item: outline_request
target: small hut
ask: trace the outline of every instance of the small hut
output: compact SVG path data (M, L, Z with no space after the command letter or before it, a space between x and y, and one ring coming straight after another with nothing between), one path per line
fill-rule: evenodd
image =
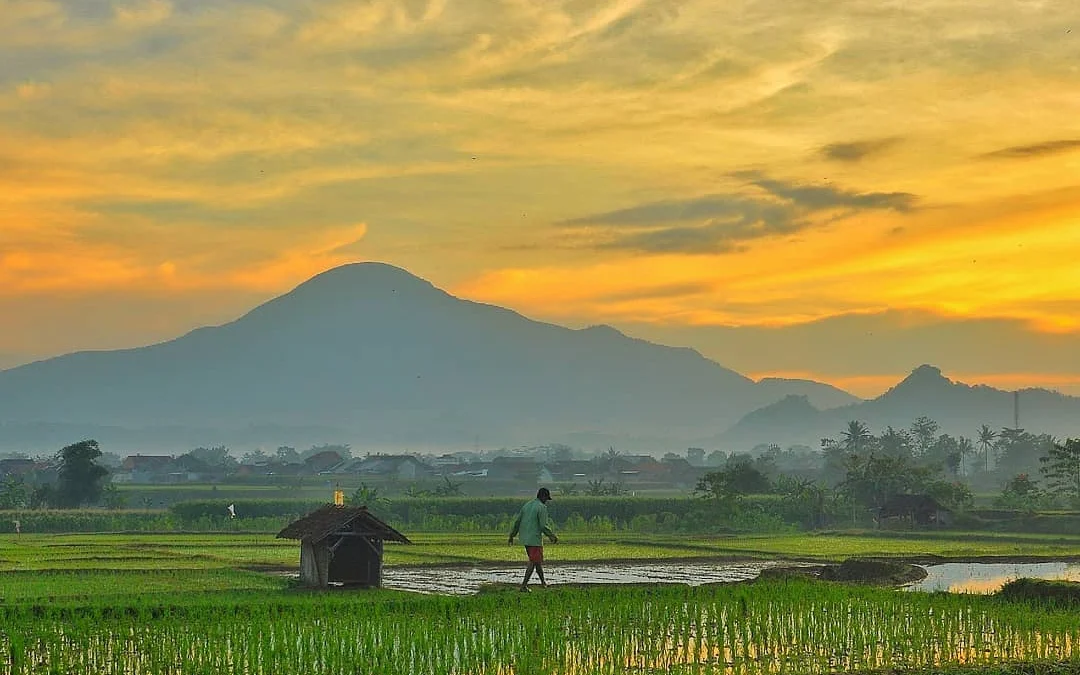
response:
M365 587L376 587L380 585L384 541L411 543L406 537L370 513L366 507L351 507L327 505L290 524L277 534L277 538L301 540L300 580L305 586L326 587L332 582Z
M951 521L952 515L950 511L941 506L933 497L923 494L916 495L908 494L901 494L892 496L879 510L879 516L882 520L895 519L907 520L913 526L946 525Z

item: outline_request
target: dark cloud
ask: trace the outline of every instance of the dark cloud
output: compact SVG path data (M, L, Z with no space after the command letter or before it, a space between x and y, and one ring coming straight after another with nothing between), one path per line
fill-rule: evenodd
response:
M737 222L754 222L777 223L789 221L793 215L793 209L788 205L730 195L713 194L685 200L665 200L614 211L592 215L566 221L561 224L571 226L614 225L641 226L684 221L699 221L705 219L731 219Z
M1080 149L1080 139L1063 139L1035 144L1009 147L981 155L986 159L1021 159L1039 157L1064 153Z
M675 227L620 235L596 246L601 249L628 250L656 253L691 253L710 254L735 252L740 249L739 243L744 240L755 238L762 235L747 236L740 228L733 229L725 225L710 224L698 227Z
M743 174L752 179L753 184L758 186L775 196L792 202L803 209L814 211L842 208L875 210L884 209L905 212L913 209L918 199L916 195L909 193L857 193L845 191L829 186L797 185L760 177L755 174Z
M713 194L689 199L652 202L633 207L576 218L560 223L563 227L599 229L599 236L590 240L589 246L599 249L615 249L662 253L723 253L741 250L746 242L770 236L789 234L813 227L822 221L814 215L828 213L833 219L864 210L891 210L903 212L916 208L917 196L907 193L855 193L828 186L797 185L767 178L757 173L745 173L738 176L763 192L756 196Z
M821 148L820 152L826 159L843 162L858 162L873 155L880 154L898 143L900 138L887 138L830 144Z

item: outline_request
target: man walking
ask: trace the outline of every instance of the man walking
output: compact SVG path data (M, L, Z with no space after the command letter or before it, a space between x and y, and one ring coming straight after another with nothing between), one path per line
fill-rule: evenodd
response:
M547 502L551 500L550 491L544 486L538 490L536 498L526 503L518 514L509 537L509 543L513 544L515 536L519 536L520 542L525 548L529 562L520 588L521 592L529 592L528 583L535 569L543 587L547 586L542 567L543 559L543 544L542 535L546 535L554 545L559 539L548 527Z

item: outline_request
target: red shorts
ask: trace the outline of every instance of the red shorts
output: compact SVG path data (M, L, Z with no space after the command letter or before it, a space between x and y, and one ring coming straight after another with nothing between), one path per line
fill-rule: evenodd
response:
M543 563L543 546L525 546L528 559L531 563Z

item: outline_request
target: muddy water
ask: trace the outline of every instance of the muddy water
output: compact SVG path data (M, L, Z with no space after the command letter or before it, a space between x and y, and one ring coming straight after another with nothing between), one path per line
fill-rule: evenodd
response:
M742 581L756 578L763 569L780 565L789 566L800 564L781 561L750 561L746 562L673 562L669 563L573 564L545 565L545 575L549 584L627 584L656 583L698 585L710 583ZM520 584L525 565L518 566L459 568L383 568L383 587L425 593L459 595L474 594L485 584ZM535 574L530 584L539 584Z
M1080 581L1080 562L1044 562L1042 563L947 563L925 567L928 575L924 580L904 587L908 590L933 592L938 591L945 591L957 593L994 593L1008 582L1022 577L1055 580Z

